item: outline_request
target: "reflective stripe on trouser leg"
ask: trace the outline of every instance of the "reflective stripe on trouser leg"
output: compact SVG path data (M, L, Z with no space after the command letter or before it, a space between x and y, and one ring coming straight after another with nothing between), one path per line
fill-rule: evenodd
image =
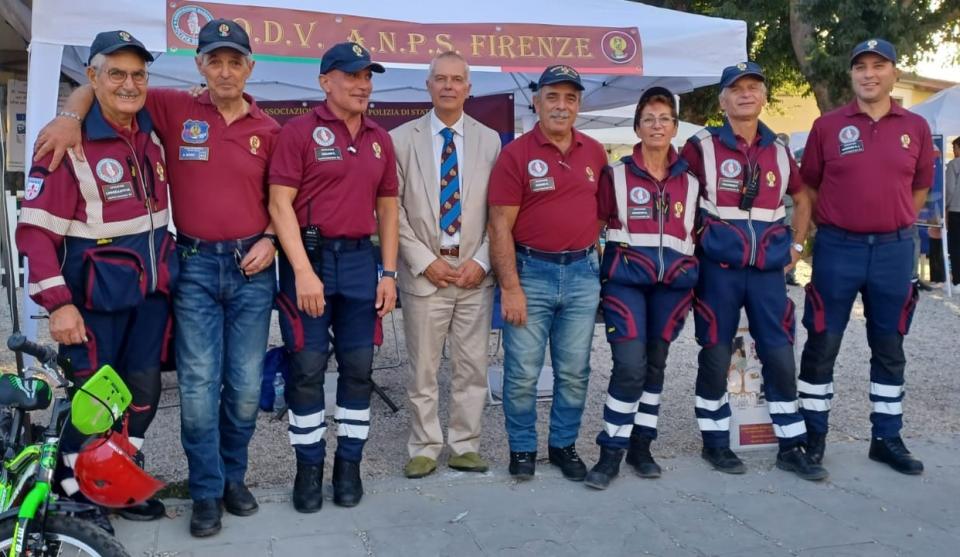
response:
M731 411L728 401L726 372L729 366L732 348L724 341L712 347L701 349L698 357L699 365L696 387L695 413L705 448L729 447L729 426Z
M337 407L334 418L337 426L337 443L336 456L347 461L358 462L362 459L362 452L368 436L370 425L370 397L372 392L371 373L373 354L373 347L338 353L338 364Z
M290 354L290 381L285 390L284 395L289 408L288 413L288 434L290 442L294 449L298 461L314 465L323 463L326 452L324 433L326 429L323 386L328 357L328 352L301 351Z
M803 417L800 413L797 395L796 369L793 345L789 344L771 348L758 342L757 347L758 355L762 363L763 387L775 433L782 451L789 449L806 441L806 429Z
M657 425L660 406L660 400L664 382L664 375L669 347L669 343L661 339L651 339L647 346L647 373L642 394L639 401L637 412L634 418L634 428L633 435L647 437L651 439L657 439Z
M905 357L902 345L904 336L898 335L878 337L868 334L868 339L872 352L870 363L870 383L869 398L872 404L872 411L870 415L873 436L879 438L899 437L902 426Z
M810 331L801 356L800 372L797 387L801 414L804 418L808 431L825 434L828 429L828 422L834 393L833 380L833 368L841 346L842 336L826 332L820 333Z
M606 403L603 412L603 429L598 435L596 441L600 446L625 449L629 447L629 441L644 382L646 367L646 345L637 339L611 343L611 353L613 364Z

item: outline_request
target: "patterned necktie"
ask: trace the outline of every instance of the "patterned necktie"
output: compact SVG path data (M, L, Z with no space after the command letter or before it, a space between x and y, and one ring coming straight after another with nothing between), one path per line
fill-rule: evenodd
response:
M450 128L445 128L440 132L444 140L441 154L440 173L440 184L441 188L440 197L440 227L447 235L453 235L460 231L461 223L461 214L459 176L456 148L453 139L454 131Z

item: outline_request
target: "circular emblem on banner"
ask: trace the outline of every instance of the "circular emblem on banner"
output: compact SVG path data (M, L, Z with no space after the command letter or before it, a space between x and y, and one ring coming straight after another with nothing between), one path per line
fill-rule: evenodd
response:
M647 204L651 199L651 195L645 188L641 187L635 187L630 190L629 196L631 200L635 203L640 205Z
M336 139L335 135L328 127L318 126L313 130L312 137L317 144L323 147L327 147L333 145Z
M838 136L841 143L851 143L858 140L860 136L860 131L855 125L849 125L841 129Z
M105 158L98 162L96 168L96 172L99 178L105 182L112 184L120 182L123 177L123 169L121 165L117 160L110 158Z
M740 175L742 171L742 167L740 162L734 159L726 159L721 165L720 169L723 176L727 178L734 178Z
M528 162L528 171L530 175L537 178L546 176L548 170L548 166L546 162L540 159L535 159Z
M628 33L621 31L611 31L603 36L601 43L602 51L606 58L615 63L621 64L629 62L636 56L638 49L636 40Z
M214 19L213 15L205 8L193 5L186 5L179 8L172 14L170 22L171 28L175 36L188 45L194 46L198 46L198 35L202 27L208 22Z

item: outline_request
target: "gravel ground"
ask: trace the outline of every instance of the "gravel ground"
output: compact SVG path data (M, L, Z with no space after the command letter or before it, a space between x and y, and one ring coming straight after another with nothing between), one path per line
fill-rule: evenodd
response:
M960 390L960 374L956 373L957 341L960 337L960 293L948 298L941 290L923 293L905 347L908 359L905 437L923 437L960 432L960 410L956 404ZM386 339L374 365L386 367L373 373L376 380L401 408L393 414L384 402L374 395L372 424L363 467L365 477L376 478L401 475L406 455L409 416L405 401L406 356L402 340L402 315L397 311L396 327L400 337L399 360L405 364L386 368L398 362L397 343L389 319L386 324ZM654 445L655 456L697 455L701 441L692 411L697 349L691 320L671 349L661 409L660 436ZM866 340L862 305L857 301L836 366L834 409L832 413L830 441L866 440L869 435L868 367L869 351ZM187 465L179 440L179 412L175 373L166 373L160 410L148 434L145 446L147 469L176 488L187 478ZM261 488L291 486L295 468L293 453L287 442L286 421L277 421L271 414L261 413L250 451L249 485ZM593 440L601 427L602 413L610 367L610 351L599 326L594 336L591 359L592 375L578 448L588 464L595 461L598 450ZM505 467L509 459L501 406L488 406L485 411L481 451L496 467ZM546 457L546 426L550 403L539 403L540 455ZM441 364L441 392L449 390L449 370L446 360ZM4 339L9 332L9 321L5 307L0 318L0 333ZM802 308L802 288L790 287L790 296ZM797 278L801 282L808 280L810 268L801 262ZM12 368L12 354L3 352L0 362L4 369ZM805 328L798 326L797 359L806 335ZM281 343L275 317L270 343ZM441 419L446 423L447 395L441 397ZM48 340L45 323L41 325L41 340ZM500 363L502 352L491 359L491 365ZM491 335L491 354L495 348L495 338ZM185 496L179 488L170 493ZM328 442L335 446L332 430Z

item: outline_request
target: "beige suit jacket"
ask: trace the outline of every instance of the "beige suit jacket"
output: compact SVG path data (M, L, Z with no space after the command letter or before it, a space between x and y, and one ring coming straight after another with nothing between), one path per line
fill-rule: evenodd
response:
M439 256L441 233L439 226L439 181L430 122L431 112L400 126L390 132L396 151L399 182L399 244L398 287L404 292L420 296L432 295L437 289L422 273ZM461 223L459 264L475 257L490 269L488 240L486 235L487 215L487 193L489 176L501 146L499 134L464 113L463 139L465 167L461 168ZM481 286L489 285L494 279L488 274Z

